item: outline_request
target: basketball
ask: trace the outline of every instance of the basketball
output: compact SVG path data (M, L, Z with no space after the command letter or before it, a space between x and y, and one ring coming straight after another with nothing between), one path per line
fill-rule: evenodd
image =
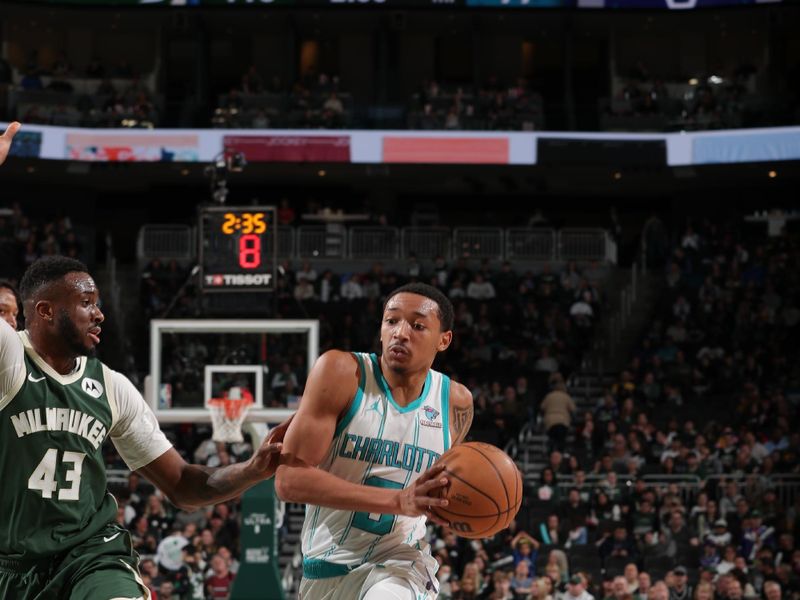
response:
M432 512L450 522L452 530L461 537L478 539L488 537L507 527L520 508L522 499L522 481L520 472L512 459L497 447L482 442L467 442L456 446L443 454L437 462L446 464L445 474L449 484L443 488L442 496L449 500L448 506L432 508Z

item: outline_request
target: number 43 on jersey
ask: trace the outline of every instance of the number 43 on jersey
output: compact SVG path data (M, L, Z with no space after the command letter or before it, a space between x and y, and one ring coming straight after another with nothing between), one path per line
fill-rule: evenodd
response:
M79 501L80 484L82 469L82 463L85 457L85 453L64 451L61 462L65 467L64 481L70 485L60 489L56 480L56 471L58 467L58 449L52 448L47 450L44 456L29 478L28 483L28 489L40 491L43 498L50 499L57 491L57 500L62 501Z

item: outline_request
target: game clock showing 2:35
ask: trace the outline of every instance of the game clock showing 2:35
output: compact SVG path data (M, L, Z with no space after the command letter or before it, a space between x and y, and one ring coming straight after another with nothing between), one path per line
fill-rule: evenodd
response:
M277 237L275 227L275 206L234 207L226 206L207 206L201 208L199 217L200 245L199 249L201 286L204 292L237 291L271 291L274 287Z

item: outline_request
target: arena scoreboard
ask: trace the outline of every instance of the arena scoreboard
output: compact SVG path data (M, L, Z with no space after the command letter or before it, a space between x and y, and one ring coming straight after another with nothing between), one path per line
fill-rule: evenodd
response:
M276 224L276 210L274 206L235 207L234 206L201 206L199 217L199 248L201 289L205 292L273 291L275 283L277 239Z

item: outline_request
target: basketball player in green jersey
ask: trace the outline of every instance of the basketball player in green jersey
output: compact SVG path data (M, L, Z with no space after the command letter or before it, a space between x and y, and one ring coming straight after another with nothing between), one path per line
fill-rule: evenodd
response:
M167 440L145 401L129 380L94 358L104 317L98 305L98 289L83 263L64 257L45 257L30 265L20 284L26 331L16 332L4 321L0 322L0 527L0 597L4 600L145 600L149 595L137 572L138 557L132 549L130 535L116 524L117 504L106 488L106 475L102 452L102 443L109 437L128 466L148 478L178 506L187 510L231 499L256 483L273 475L279 455L283 430L277 427L249 461L217 469L187 464Z
M424 540L426 520L447 526L431 509L449 503L437 495L448 482L440 465L432 466L440 454L464 439L472 422L473 402L468 388L431 369L436 355L448 348L452 339L453 311L451 302L435 287L415 282L392 292L385 303L381 328L381 356L331 350L321 356L310 372L300 406L287 432L275 486L281 500L308 504L303 532L303 574L299 600L419 600L436 597L438 590L434 577L438 566Z

